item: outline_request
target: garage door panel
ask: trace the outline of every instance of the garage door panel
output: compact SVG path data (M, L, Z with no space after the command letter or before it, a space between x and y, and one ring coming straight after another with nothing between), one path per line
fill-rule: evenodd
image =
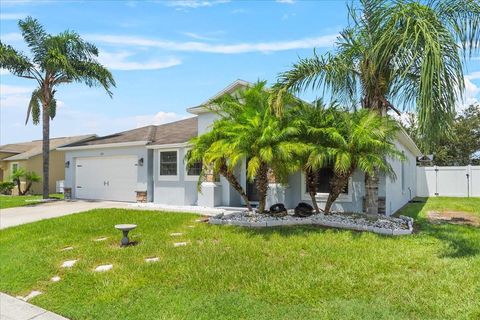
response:
M101 157L77 158L76 177L76 198L103 200L130 201L135 201L135 192L137 181L137 156L119 156L115 157Z

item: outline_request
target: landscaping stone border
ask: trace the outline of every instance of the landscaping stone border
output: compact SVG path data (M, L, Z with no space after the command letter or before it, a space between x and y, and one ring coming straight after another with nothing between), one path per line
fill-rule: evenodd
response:
M398 218L379 215L353 214L349 213L337 213L327 216L323 214L313 215L306 218L294 217L290 211L288 216L279 218L267 215L250 214L240 211L227 214L219 214L209 219L209 223L215 225L230 225L246 227L276 227L281 226L314 225L359 231L367 231L383 235L396 236L413 234L413 218L401 215ZM393 227L384 227L388 225ZM337 219L339 221L331 221Z

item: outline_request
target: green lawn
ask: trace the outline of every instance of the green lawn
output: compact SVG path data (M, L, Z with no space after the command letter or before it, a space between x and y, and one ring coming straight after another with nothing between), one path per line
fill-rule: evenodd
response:
M32 200L41 200L43 196L39 195L34 195L18 196L0 195L0 209L30 205L34 205L40 203ZM53 198L63 199L63 194L51 194L50 197Z
M428 210L441 209L465 210L480 215L480 199L430 199L427 203L409 205L402 213L415 217L418 233L411 236L397 237L310 227L298 227L267 229L251 229L195 223L196 215L113 209L93 211L39 222L0 231L0 290L13 295L24 295L35 289L45 293L31 300L35 304L73 319L377 319L479 319L480 312L480 229L469 226L442 224L430 224L423 218ZM112 227L118 223L135 223L139 226L132 234L132 239L139 242L137 246L119 248L120 232ZM68 259L81 259L72 269L61 269L59 264ZM104 273L93 273L93 269L100 264L114 264L113 269ZM143 259L158 255L160 262L146 264ZM173 248L173 242L187 241L189 246ZM48 281L53 275L61 275L62 281L55 283ZM96 242L92 240L103 235L109 237L106 241ZM171 232L183 232L184 236L172 237ZM74 246L72 251L59 251L66 246Z

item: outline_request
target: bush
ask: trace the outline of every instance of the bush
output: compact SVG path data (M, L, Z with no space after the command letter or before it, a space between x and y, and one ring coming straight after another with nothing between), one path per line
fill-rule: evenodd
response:
M0 194L10 195L12 192L12 190L15 186L16 185L12 182L0 182Z

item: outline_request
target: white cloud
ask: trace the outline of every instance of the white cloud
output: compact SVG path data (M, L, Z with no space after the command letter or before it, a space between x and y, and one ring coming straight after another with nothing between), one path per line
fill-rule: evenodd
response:
M0 75L10 75L11 74L8 70L4 69L0 69Z
M277 3L288 4L294 4L295 2L295 0L276 0Z
M205 36L195 33L191 32L182 32L182 34L194 39L199 40L209 41L213 41L217 39L214 38Z
M157 60L150 60L138 62L139 61L130 61L127 59L134 55L134 53L125 51L113 53L114 52L100 51L99 54L98 60L107 67L114 70L151 70L168 68L174 66L181 64L181 60L177 58L169 58L163 61Z
M105 113L84 111L82 108L75 108L67 105L62 101L58 101L61 110L58 110L57 115L51 123L51 137L69 136L94 133L102 136L153 124L157 125L175 121L187 118L192 115L182 114L172 112L159 112L151 115L147 114L135 116L120 116L116 117ZM1 144L11 143L18 141L27 141L37 139L41 139L42 133L42 129L41 125L34 125L30 122L25 126L25 114L28 106L20 101L15 108L0 108L2 123L0 130Z
M247 13L247 10L242 8L236 8L238 9L234 9L230 12L233 14L240 14Z
M193 115L180 114L173 112L165 112L161 111L153 115L144 115L134 116L137 127L141 127L149 125L158 125L176 121L188 118Z
M0 20L17 20L25 18L28 15L24 13L0 13Z
M28 104L29 104L31 92L33 91L33 87L18 86L10 85L0 84L0 110L2 110L2 127L7 126L9 123L4 120L3 114L5 110L17 110L21 113L18 118L24 119Z
M471 81L471 79L480 79L480 72L477 72L478 77L476 78L469 78L469 75L465 76L465 89L463 103L458 103L459 108L462 109L472 104L477 103L479 102L479 98L478 96L480 92L480 87Z
M161 1L168 6L172 7L189 8L211 7L218 4L221 4L230 2L230 0L177 0L173 1Z
M180 42L159 40L130 36L125 36L102 34L88 34L84 37L91 41L114 45L153 47L175 51L202 52L228 54L235 54L253 52L262 52L266 53L270 52L291 50L298 49L305 49L317 47L328 47L332 46L338 34L325 35L317 37L294 40L266 42L252 43L224 44L213 44L202 42Z
M0 39L4 42L14 42L23 41L23 38L21 34L19 33L9 33L5 34L2 34L0 35Z
M23 94L30 93L33 91L33 87L18 86L2 84L0 84L0 94L2 97L6 96L15 95L19 95Z
M476 71L466 75L465 78L467 78L469 80L475 80L480 79L480 71Z

